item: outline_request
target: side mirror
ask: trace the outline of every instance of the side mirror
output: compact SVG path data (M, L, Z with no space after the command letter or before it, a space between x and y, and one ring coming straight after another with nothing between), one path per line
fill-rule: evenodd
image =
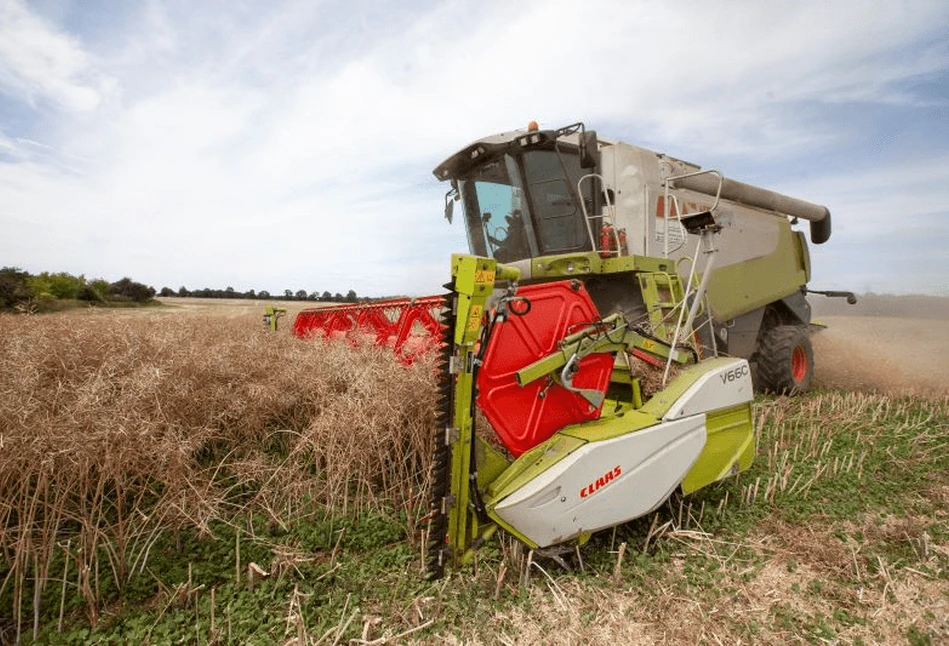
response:
M598 152L596 131L582 131L579 136L579 144L580 164L582 169L594 169L598 164Z
M453 216L453 205L458 194L457 189L454 187L448 191L445 196L445 209L444 211L446 220L451 224Z

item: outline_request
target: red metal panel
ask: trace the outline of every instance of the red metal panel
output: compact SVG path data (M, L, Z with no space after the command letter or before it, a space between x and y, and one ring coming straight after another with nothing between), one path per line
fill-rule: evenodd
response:
M440 338L439 331L438 312L445 300L440 295L413 299L396 299L367 303L304 309L296 316L292 333L301 339L319 336L326 338L348 338L354 340L355 336L361 334L370 336L376 345L392 347L403 363L410 364L419 355L436 348Z
M598 418L602 407L593 407L580 396L547 379L541 379L522 387L517 384L514 373L557 350L559 342L577 328L600 320L600 315L582 284L574 280L520 287L516 296L527 298L531 304L530 312L523 316L512 316L495 327L487 346L477 382L479 391L477 403L496 431L499 438L513 455L518 456L546 439L565 426ZM580 362L578 372L573 381L574 387L606 391L613 369L613 355L603 353L588 356Z

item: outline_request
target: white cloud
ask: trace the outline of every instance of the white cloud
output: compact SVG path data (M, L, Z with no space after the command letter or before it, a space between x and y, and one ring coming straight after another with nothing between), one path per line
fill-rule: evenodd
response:
M216 7L148 2L137 15L115 24L108 39L88 41L35 17L23 2L6 3L0 18L0 87L19 110L41 98L63 107L59 113L41 115L44 153L18 143L16 131L0 135L0 155L14 147L24 153L0 168L0 225L18 224L16 244L0 240L0 252L33 269L124 275L161 285L345 291L352 285L361 293L427 292L443 282L449 254L464 244L462 232L445 228L441 215L441 187L429 173L440 160L479 136L522 126L532 118L551 128L582 119L608 137L621 134L708 163L706 157L739 156L780 167L784 157L845 141L854 134L829 123L826 116L854 102L913 107L917 102L906 83L949 68L949 49L938 25L946 25L949 11L943 2L874 3L648 2L466 2L454 0L423 10L355 3L345 7L304 2ZM819 201L824 194L844 232L859 212L885 212L906 195L898 181L890 183L891 195L869 198L863 184L880 178L851 176L834 185L804 185L801 195ZM943 193L916 182L917 202L939 204Z
M848 289L861 292L945 294L949 279L945 265L949 255L949 154L937 157L917 159L890 167L853 170L843 167L836 174L786 185L783 189L792 194L805 195L831 208L834 234L825 245L811 247L815 288Z
M104 95L114 88L113 80L97 72L81 44L31 13L27 5L19 0L6 0L0 7L0 86L31 103L39 99L50 100L67 109L82 111L92 110L100 105Z
M933 158L920 158L894 166L854 170L843 167L835 174L786 185L783 190L796 195L808 195L813 200L830 206L833 215L835 235L845 236L850 239L863 241L883 235L892 235L934 220L934 216L945 216L935 220L938 228L934 233L949 240L949 154Z

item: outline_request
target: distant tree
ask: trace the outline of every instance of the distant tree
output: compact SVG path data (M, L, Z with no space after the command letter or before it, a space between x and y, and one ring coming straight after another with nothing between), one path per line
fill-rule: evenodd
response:
M241 296L236 293L233 287L227 286L224 291L224 298L238 298Z
M332 299L335 302L342 302L344 301L344 297L339 293L335 293Z
M324 302L328 302L332 300L332 296L330 292L326 291L324 291L320 297L320 300Z
M58 299L76 299L80 291L86 283L85 277L81 275L77 277L67 273L63 272L48 274L43 273L47 276L48 284L48 292Z
M85 284L85 277L76 277L64 272L55 273L43 272L41 274L28 277L28 284L34 298L44 295L48 299L76 299L79 292Z
M3 267L0 271L0 308L11 308L18 303L30 299L30 289L27 282L30 277L29 273L14 267Z
M243 294L243 298L248 299L254 299L257 297L256 293L254 289L249 289L248 291Z
M345 301L349 303L353 303L357 302L358 298L356 292L352 289L347 292L345 297Z
M295 294L296 299L299 300L306 300L307 296L307 294L306 290L300 289Z
M31 297L35 298L42 294L50 295L50 286L49 275L46 271L37 275L32 275L27 278L27 284L29 288Z
M313 291L308 295L307 299L311 301L318 301L319 299L319 294L317 291Z
M110 284L107 280L99 278L88 282L83 287L77 297L81 300L86 301L91 303L96 302L104 302L109 295L110 289Z
M156 292L152 287L133 281L130 278L126 277L110 285L110 295L119 300L129 300L141 303L145 302L154 297Z
M190 292L185 286L181 286L178 290L177 295L180 297L188 297L190 296Z
M90 284L85 284L77 295L77 299L91 303L96 302L102 302L103 298L96 292Z
M287 289L285 290L284 291L284 298L288 300L290 300L293 298L293 294L292 290L288 289Z
M266 290L261 290L258 294L258 298L263 299L267 299L271 298L271 294Z
M159 291L159 296L164 297L172 297L176 295L174 291L169 287L165 286Z

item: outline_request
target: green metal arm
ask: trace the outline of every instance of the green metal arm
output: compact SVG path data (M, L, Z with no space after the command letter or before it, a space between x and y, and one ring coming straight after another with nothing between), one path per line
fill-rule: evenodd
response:
M595 353L611 353L637 349L661 361L667 360L671 354L676 363L684 364L689 362L690 356L682 350L674 350L667 345L648 338L629 328L625 318L622 314L617 313L609 316L598 323L587 327L567 337L561 342L558 350L516 372L515 377L518 384L524 386L559 370L573 361Z
M471 558L471 553L496 529L493 524L479 525L479 518L474 507L478 475L471 462L478 448L474 431L473 404L475 389L474 374L476 345L481 336L487 300L493 292L496 280L517 281L521 275L517 269L499 265L492 259L456 254L452 259L454 326L451 336L453 343L448 367L452 381L451 423L444 431L444 440L450 451L450 479L447 496L440 503L441 510L447 517L447 561L458 564Z

